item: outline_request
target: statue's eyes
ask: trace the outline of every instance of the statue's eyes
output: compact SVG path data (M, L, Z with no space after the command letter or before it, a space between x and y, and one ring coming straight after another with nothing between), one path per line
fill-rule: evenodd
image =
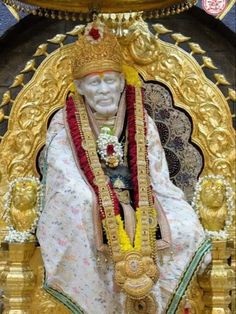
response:
M108 78L104 81L106 81L106 83L110 84L114 83L115 80L112 78Z
M101 82L98 80L93 80L95 81L91 81L90 84L90 85L95 86L96 86Z

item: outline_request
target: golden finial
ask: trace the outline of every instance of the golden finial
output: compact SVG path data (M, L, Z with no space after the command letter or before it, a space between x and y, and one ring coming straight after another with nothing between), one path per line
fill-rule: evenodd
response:
M10 87L11 88L18 87L20 85L24 86L23 82L24 80L24 74L20 74L16 76L14 81Z
M189 40L191 37L188 37L183 35L179 33L175 33L170 36L175 40L176 43L174 44L177 45L180 43L182 43Z
M62 48L63 44L64 39L65 41L66 35L62 34L58 34L52 38L47 40L49 42L55 44L59 44Z
M157 23L158 24L154 24L153 27L156 32L157 32L157 36L160 35L166 34L171 32L173 31L166 28L166 27L161 24Z
M68 35L75 36L79 36L79 33L80 35L83 31L85 27L84 25L76 25L72 30L66 33Z
M4 3L4 4L10 12L19 23L20 20L20 16L17 10L12 6L8 4Z
M35 65L35 61L36 60L32 59L30 60L26 63L25 68L20 72L22 73L26 73L32 71L36 71Z
M228 82L223 74L219 74L217 73L215 74L214 75L214 76L217 82L216 85L220 85L218 84L225 85L230 85L230 83Z
M190 54L191 54L191 55L195 53L196 54L204 54L206 51L202 49L198 43L191 42L187 44L189 44L191 50L192 50Z
M205 67L209 68L210 69L217 69L217 68L213 63L212 59L208 57L204 56L202 57L203 63L201 66L202 68Z
M229 99L233 101L236 101L236 91L234 89L230 88L228 88L228 97L227 95L226 100L230 100Z
M10 102L12 101L11 98L10 92L9 90L7 91L3 94L2 101L0 105L0 108L6 105Z
M48 55L47 50L48 44L44 43L46 44L43 44L39 45L36 51L33 56L40 56L44 55L46 56Z
M0 124L4 119L4 114L3 109L0 109Z
M4 113L3 109L0 109L0 123L4 121L3 120L9 119L9 116L5 116Z

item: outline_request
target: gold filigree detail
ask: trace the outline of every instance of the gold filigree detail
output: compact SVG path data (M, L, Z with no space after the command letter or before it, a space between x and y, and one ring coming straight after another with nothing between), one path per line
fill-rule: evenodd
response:
M143 255L137 252L131 252L127 254L121 262L116 263L115 268L115 279L118 285L121 286L123 291L132 298L139 299L148 294L153 285L157 280L159 273L156 266L153 261L153 259L147 256L143 256Z
M149 64L158 59L158 49L157 42L153 36L152 37L149 31L147 25L139 22L135 23L129 28L129 32L126 37L121 39L124 46L124 49L123 53L126 63L130 65L134 64L143 66Z

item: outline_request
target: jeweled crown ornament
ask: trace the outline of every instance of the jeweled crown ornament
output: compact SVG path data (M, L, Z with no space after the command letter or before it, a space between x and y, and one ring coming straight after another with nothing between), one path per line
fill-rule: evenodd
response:
M87 75L94 73L108 71L113 71L122 72L122 55L121 48L116 37L107 29L103 23L97 21L87 25L85 29L84 35L81 36L76 44L75 58L76 57L73 68L73 75L75 79L79 79Z

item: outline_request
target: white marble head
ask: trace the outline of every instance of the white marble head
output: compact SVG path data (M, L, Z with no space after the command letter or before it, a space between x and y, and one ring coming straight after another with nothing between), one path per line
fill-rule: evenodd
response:
M85 103L90 106L92 110L105 117L114 116L117 112L119 106L120 96L124 89L125 82L123 74L118 72L112 71L106 71L108 72L97 73L91 74L86 76L79 80L75 81L76 86L80 95L83 95L85 99Z

